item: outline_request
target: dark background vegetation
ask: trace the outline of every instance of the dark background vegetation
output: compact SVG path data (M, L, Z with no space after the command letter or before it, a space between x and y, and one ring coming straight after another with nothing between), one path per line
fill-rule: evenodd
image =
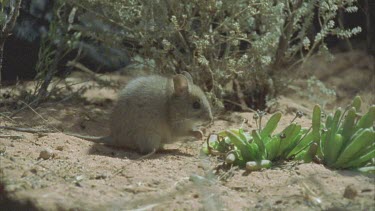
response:
M131 63L131 59L136 54L130 54L148 46L143 46L136 40L121 40L122 45L110 45L94 36L88 35L81 35L78 39L74 40L81 28L87 27L92 30L96 27L103 31L113 30L114 34L118 33L112 23L104 22L102 17L96 13L88 18L71 18L73 9L79 4L66 1L38 0L22 1L20 13L12 33L5 42L4 52L3 69L1 73L2 85L8 85L27 80L44 80L43 84L37 88L43 91L36 91L37 101L44 99L48 96L44 90L49 85L51 76L65 77L75 68L66 64L71 61L78 62L94 72L112 72L124 68ZM374 31L375 21L375 2L370 0L360 0L357 5L359 11L352 13L339 12L335 19L345 28L361 27L362 32L347 39L340 39L336 36L327 35L325 42L332 53L358 49L364 51L373 56L375 52L375 35ZM280 76L273 76L275 71L269 71L269 75L276 85L271 88L268 83L254 82L256 88L249 88L244 83L244 79L234 76L233 93L215 97L237 103L236 105L224 103L227 109L243 109L247 107L264 109L268 100L276 95L278 90L277 83L279 79L274 80ZM308 36L312 37L321 30L321 26L317 8ZM212 81L199 81L203 89L209 92L216 92ZM49 63L45 61L47 57L41 49L42 45L44 49L49 48L57 49L50 59ZM286 68L290 63L279 63L275 61L273 69ZM79 8L77 13L91 11L90 7ZM240 49L252 48L247 43L240 43ZM40 69L48 69L49 74L45 72L38 75L38 62ZM75 42L75 47L66 46L69 41ZM70 27L75 24L80 27L72 30ZM217 79L223 86L227 81ZM65 6L56 9L61 3ZM182 66L176 65L176 67L184 70ZM204 72L200 72L201 75L208 75ZM180 52L185 52L180 48ZM51 66L42 66L47 64ZM194 72L188 69L187 71Z

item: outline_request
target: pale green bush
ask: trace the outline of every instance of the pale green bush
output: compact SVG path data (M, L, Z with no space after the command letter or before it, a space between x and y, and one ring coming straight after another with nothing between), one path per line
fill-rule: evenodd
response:
M83 37L89 37L112 46L121 46L130 50L133 56L138 55L146 60L136 61L148 61L147 64L156 64L150 68L159 73L177 73L181 71L188 71L197 79L197 83L214 98L221 99L228 99L235 104L245 104L258 107L264 106L267 100L275 95L280 88L291 79L293 67L302 63L315 52L328 53L328 48L324 41L327 36L336 36L340 38L348 38L360 32L362 28L344 29L339 27L337 23L337 15L339 10L346 12L357 12L356 0L232 0L228 1L214 0L203 1L199 0L114 0L108 1L92 0L76 1L70 0L69 5L78 8L77 16L81 22L93 20L88 17L94 17L98 20L89 24L79 24L73 25L73 29L81 31ZM313 19L318 20L321 29L313 29Z

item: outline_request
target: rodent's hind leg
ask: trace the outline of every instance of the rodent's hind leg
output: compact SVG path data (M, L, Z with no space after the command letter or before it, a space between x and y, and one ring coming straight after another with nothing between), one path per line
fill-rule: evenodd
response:
M142 136L143 136L142 138L138 140L138 148L141 154L147 154L158 151L162 146L162 136L159 135L154 133L143 133Z

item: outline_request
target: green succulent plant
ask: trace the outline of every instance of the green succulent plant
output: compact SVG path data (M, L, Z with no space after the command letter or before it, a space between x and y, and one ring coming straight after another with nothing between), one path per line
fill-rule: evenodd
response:
M364 166L371 162L375 157L375 132L374 128L375 114L375 105L371 106L367 112L363 115L360 114L360 109L362 102L361 98L359 96L354 98L353 102L344 111L341 107L335 110L334 115L330 114L327 116L326 121L320 124L316 123L314 125L314 119L320 118L320 108L317 104L314 109L313 120L313 132L316 136L320 136L320 139L316 139L315 143L319 146L315 153L308 154L306 157L306 162L314 156L320 160L329 167L342 169L349 168L359 168Z
M301 149L308 148L312 141L312 137L307 129L303 129L299 124L292 123L285 128L282 132L274 134L273 133L277 127L282 115L279 111L270 117L264 128L261 128L261 115L258 115L257 125L259 123L259 129L246 132L242 129L238 129L226 130L210 137L208 140L204 150L207 154L214 154L212 150L216 150L216 154L220 154L226 156L225 162L236 165L243 166L250 170L257 170L261 168L268 168L272 165L271 161L290 159L294 157Z
M202 150L208 154L219 155L225 156L225 163L246 167L249 170L257 170L271 167L271 162L283 160L303 160L306 162L316 161L321 162L328 167L341 169L354 168L364 171L374 171L375 167L374 163L375 157L375 131L374 127L375 115L375 105L371 106L367 112L363 115L359 114L362 101L360 97L355 97L351 104L344 110L339 108L332 114L330 114L323 120L320 106L316 105L313 110L312 121L312 125L310 129L303 128L298 124L292 122L283 130L279 133L273 134L282 116L280 112L273 114L262 129L261 125L261 121L264 114L259 112L255 115L258 128L248 133L242 129L236 129L226 130L219 133L211 135ZM297 113L296 118L302 115Z

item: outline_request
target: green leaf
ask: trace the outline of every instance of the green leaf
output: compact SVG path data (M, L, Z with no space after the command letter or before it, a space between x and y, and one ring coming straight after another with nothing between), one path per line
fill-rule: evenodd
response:
M340 119L342 112L343 112L341 107L338 107L336 111L333 118L332 123L330 128L332 128L332 132L333 132L331 135L333 139L334 137L337 132L340 125Z
M356 96L353 100L351 106L354 107L357 112L360 111L361 106L362 102L362 100L360 96Z
M287 156L287 158L289 158L296 155L297 153L298 155L300 151L308 148L308 147L313 141L313 134L314 133L310 132L304 137L303 137L299 144L296 146L294 148Z
M315 156L318 149L318 144L314 142L313 141L306 153L304 157L304 162L306 162L307 163L312 161L312 160Z
M362 128L360 129L359 129L350 137L348 141L346 141L346 145L345 148L349 146L355 139L355 137L356 137L364 131L364 129Z
M330 128L333 120L333 114L329 114L326 119L325 126L326 128Z
M281 159L286 159L288 154L290 154L290 153L297 145L300 141L300 139L301 139L303 135L304 137L304 132L301 130L300 130L297 135L286 148L285 148L283 153L282 154ZM299 127L301 127L300 125Z
M201 149L201 153L202 151L205 155L209 155L209 152L207 146L203 146Z
M295 142L298 136L301 129L301 126L294 123L293 123L283 130L282 134L284 134L285 138L281 139L280 143L279 154L279 155L284 156L290 152L285 151Z
M219 136L223 137L228 136L227 133L229 131L237 135L239 135L239 129L228 129L230 130L225 130L218 133Z
M278 113L273 114L269 120L268 121L266 125L262 130L260 133L260 136L262 140L265 140L267 137L267 139L271 137L271 135L276 128L281 118L282 114L280 112L276 112Z
M361 149L356 155L357 157L368 153L369 152L373 149L375 149L375 139L369 146L365 146L367 147ZM375 131L372 132L375 133Z
M343 143L343 138L341 134L335 134L335 138L329 141L327 151L329 153L325 154L324 155L324 160L327 165L330 166L335 162L341 150Z
M325 149L325 144L327 141L331 136L331 125L333 121L333 114L329 114L326 119L325 125L324 128L325 131L321 133L320 138L320 143L318 144L319 148L318 154L323 157L323 156Z
M333 128L329 128L325 133L325 134L322 135L321 144L320 144L322 153L323 155L323 159L325 155L329 153L328 150L329 152L328 144L331 139L332 129Z
M343 165L344 168L356 167L360 167L367 163L368 162L372 159L375 158L375 144L374 146L369 148L372 148L366 153L365 153L358 158L349 162L348 163Z
M323 154L325 158L333 150L329 147L333 146L331 142L334 142L335 137L340 124L339 121L342 113L342 109L339 107L336 111L332 121L331 125L328 130L327 134L325 138L324 143Z
M303 150L296 154L294 158L296 160L305 160L306 156L306 154L308 151L308 149L304 149L306 150Z
M248 142L248 138L246 136L244 131L242 130L244 129L239 129L238 131L238 135L241 139L242 141L247 142Z
M272 160L273 160L277 157L279 148L280 146L280 137L278 136L273 136L270 141L265 144L266 151L267 157L267 159Z
M238 150L240 150L241 154L241 155L244 159L245 160L251 160L251 156L252 157L249 150L248 149L248 144L244 141L236 134L229 130L227 130L226 133L227 135Z
M265 146L258 131L257 130L253 130L252 133L252 134L254 141L258 146L259 150L262 155L262 157L265 157Z
M373 142L375 138L375 132L370 129L363 129L359 131L354 135L353 140L341 153L333 167L340 167L351 160L355 159L355 157L356 153L360 151L363 148L365 148Z
M315 105L314 110L313 108L312 125L312 133L313 139L315 143L319 143L320 138L321 122L321 110L319 105Z
M324 142L322 141L321 128L322 123L321 122L321 116L322 114L321 109L319 105L315 105L313 110L312 123L312 136L313 142L317 144L318 145L319 153L319 154L323 154L321 152L323 149ZM328 115L327 120L326 119L327 123L332 117L332 115ZM326 122L326 128L327 126L328 122L327 124Z
M348 142L353 134L354 130L355 119L356 115L356 111L355 107L351 107L353 108L349 109L343 123L342 130L343 142L344 146L347 146Z
M248 146L249 150L251 153L251 158L248 160L247 161L253 160L258 161L262 159L262 154L260 152L259 148L257 144L253 142L254 143L249 144Z
M356 130L357 130L361 128L368 128L373 126L375 118L375 105L374 105L372 106L371 106L368 112L363 116L362 117L358 122L357 127L356 125Z
M375 166L368 166L359 168L357 169L361 172L368 173L375 173Z

